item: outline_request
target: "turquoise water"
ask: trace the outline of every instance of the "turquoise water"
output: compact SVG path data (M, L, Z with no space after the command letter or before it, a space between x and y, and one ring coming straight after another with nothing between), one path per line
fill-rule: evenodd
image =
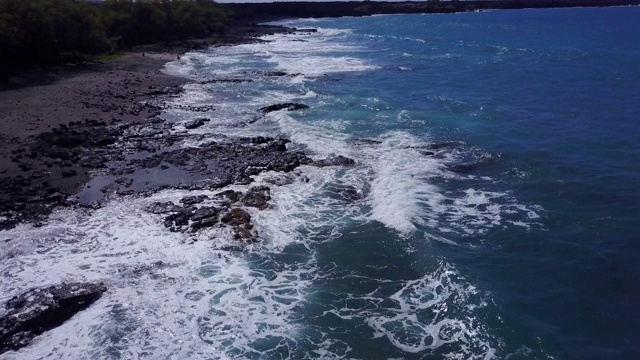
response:
M203 135L174 146L201 146L233 136L271 135L291 138L290 148L303 150L317 160L339 155L355 159L356 166L319 168L305 165L288 175L269 173L255 176L255 183L271 186L271 208L261 211L249 208L261 241L240 251L225 229L211 229L195 234L172 233L162 227L162 217L143 211L153 201L177 201L187 195L212 195L215 191L164 190L145 198L116 198L99 210L58 210L44 226L23 225L0 235L17 240L2 245L0 293L13 294L20 289L65 280L105 281L110 289L97 303L21 351L2 355L9 359L70 358L329 359L635 359L640 357L640 235L640 168L638 164L640 124L640 8L609 8L605 9L524 10L440 15L408 15L285 21L288 26L319 29L315 32L266 36L263 42L190 53L166 66L166 72L200 80L233 78L252 82L189 84L184 95L170 101L180 104L214 104L216 109L207 114L168 109L162 116L176 126L170 131ZM263 116L258 108L281 102L301 102L311 107L299 112L278 111ZM184 130L183 122L203 115L211 119L203 128Z

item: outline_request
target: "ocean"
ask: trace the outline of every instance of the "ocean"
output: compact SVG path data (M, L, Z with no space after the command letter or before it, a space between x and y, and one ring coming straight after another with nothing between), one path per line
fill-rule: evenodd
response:
M166 65L165 72L199 81L210 79L248 79L252 82L208 82L188 84L184 94L170 101L183 105L215 105L205 126L190 131L211 138L265 135L290 139L289 148L302 150L316 160L340 155L355 160L355 166L300 167L291 174L263 173L254 182L271 186L271 208L250 210L261 241L241 248L220 228L193 234L171 233L162 226L162 217L143 211L152 201L176 201L186 195L208 194L203 190L164 190L146 197L117 197L96 211L65 209L56 211L44 226L21 225L0 235L15 240L1 245L2 300L30 287L68 281L104 281L110 289L98 302L20 351L1 355L2 359L631 359L640 358L640 141L640 8L579 8L354 18L290 20L277 23L317 31L265 36L263 42L191 52ZM310 109L260 115L260 107L285 102L305 103ZM203 115L177 109L164 111L163 118L177 124Z

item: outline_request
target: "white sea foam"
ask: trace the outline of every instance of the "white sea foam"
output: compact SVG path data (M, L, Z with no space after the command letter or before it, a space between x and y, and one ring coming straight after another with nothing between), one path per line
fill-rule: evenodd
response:
M372 211L371 218L381 222L389 227L407 235L416 230L415 223L423 223L422 215L427 207L435 208L443 197L437 186L432 184L429 178L442 173L443 164L439 160L423 156L416 147L420 144L415 138L405 133L391 133L386 136L380 146L366 152L372 156L370 160L375 174L372 182L371 201Z
M358 51L358 46L337 41L334 38L350 33L351 30L318 28L316 33L277 34L263 37L268 43L245 44L231 47L217 48L213 51L207 52L194 52L185 54L180 60L168 63L165 67L166 73L193 78L206 75L228 75L238 73L243 69L243 64L247 68L255 66L256 62L265 60L275 64L277 69L285 71L290 74L299 74L308 77L315 77L330 73L374 70L379 68L358 57L340 55L346 53L353 53ZM296 84L304 80L303 76L289 79Z
M309 166L302 166L295 175L284 175L270 172L262 174L256 179L257 183L269 184L271 179L285 176L291 183L281 186L271 186L272 207L263 211L255 212L257 228L260 234L269 240L269 248L273 250L281 249L290 244L300 244L306 247L312 248L314 243L323 241L332 240L338 237L346 225L365 220L361 203L344 201L338 194L331 192L337 189L344 188L348 186L362 191L366 187L361 178L344 174L337 168L320 169Z
M366 37L378 39L384 39L399 40L403 40L421 43L427 43L424 39L408 37L401 37L390 35L381 35L367 34Z
M282 132L294 142L305 145L319 157L325 157L335 155L350 156L351 150L347 143L349 136L341 132L334 130L336 125L334 122L327 123L331 125L324 127L319 124L304 124L283 112L276 112L268 116L278 123Z
M435 271L414 280L398 281L366 279L380 284L377 289L364 295L351 295L343 304L354 304L329 310L324 314L330 313L343 319L352 321L360 319L373 329L375 338L386 338L391 344L404 352L417 354L427 352L441 356L446 359L493 359L502 344L501 340L492 335L480 314L487 305L488 295L470 284L449 265L441 264ZM400 288L392 294L385 292L389 288Z
M401 123L417 123L424 124L426 120L422 119L418 118L419 119L414 119L412 115L409 111L405 110L401 110L396 117L396 120Z
M234 244L221 230L205 231L193 237L172 233L160 227L161 217L144 212L141 208L152 201L177 200L189 192L167 191L146 199L116 201L92 213L65 210L54 214L47 225L39 228L23 225L0 234L13 240L2 245L2 257L0 293L10 297L30 287L54 284L63 281L104 281L109 289L99 301L61 326L39 337L34 344L15 353L4 354L8 359L77 358L143 357L148 358L219 358L255 355L260 350L265 357L278 346L255 347L256 342L276 338L294 342L296 327L289 319L304 296L304 290L312 280L313 256L300 263L291 263L285 268L260 254L229 252L215 249Z
M379 138L380 143L367 142L354 145L352 139L343 132L342 122L331 121L327 122L319 121L306 124L284 112L275 112L268 117L277 122L282 132L296 143L304 144L319 158L341 155L353 158L362 166L348 171L368 183L371 189L367 199L371 208L370 219L378 221L406 236L414 234L416 230L427 231L436 231L444 235L473 236L484 234L493 229L513 225L524 228L541 225L537 222L541 209L536 206L520 204L507 192L470 188L454 191L437 184L443 181L474 180L474 175L464 176L449 170L449 165L456 163L465 151L456 148L439 150L437 156L432 155L433 151L428 151L430 142L404 132L389 132ZM399 112L398 120L404 122L413 121L407 111ZM488 178L477 179L483 186L494 181Z
M310 56L300 57L300 54L289 55L279 54L271 57L269 61L275 63L277 68L295 74L303 74L306 76L315 77L330 73L349 72L374 70L378 67L368 64L360 59L347 56L336 57L316 56Z

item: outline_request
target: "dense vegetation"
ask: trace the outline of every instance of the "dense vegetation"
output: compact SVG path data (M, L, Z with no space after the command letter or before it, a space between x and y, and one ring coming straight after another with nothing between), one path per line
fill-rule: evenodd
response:
M229 9L209 0L107 0L100 4L92 4L79 0L0 0L0 78L20 70L40 66L45 66L66 61L81 63L85 61L92 55L134 45L204 36L225 31L230 17Z

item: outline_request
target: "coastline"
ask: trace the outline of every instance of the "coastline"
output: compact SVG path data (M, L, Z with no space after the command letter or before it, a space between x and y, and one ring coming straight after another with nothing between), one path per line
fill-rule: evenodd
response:
M2 190L14 185L28 216L13 228L1 229L0 359L168 357L393 358L474 358L629 357L637 351L629 339L638 324L629 314L640 273L630 268L640 251L632 235L640 193L632 186L640 177L633 169L640 104L633 103L640 53L633 47L640 9L531 10L428 16L401 16L285 21L280 24L318 30L263 37L259 42L181 53L205 45L209 39L131 49L128 55L109 63L105 74L94 74L100 66L64 68L14 83L11 91L34 89L22 111L33 115L41 104L55 128L34 127L17 114L12 125L21 158L10 166L65 171L55 176L64 184L78 183L73 196L50 183L50 173L34 180L9 178ZM92 107L98 114L63 123L65 110L73 116ZM147 86L147 76L158 82Z
M116 143L123 130L132 125L151 121L161 112L157 107L139 105L157 97L178 92L181 85L188 83L188 79L164 74L161 70L167 62L174 60L185 52L216 46L232 45L259 41L258 36L296 30L278 26L258 26L238 26L228 34L201 39L141 46L131 49L122 57L112 61L80 67L61 67L16 78L0 85L0 207L0 229L10 228L21 222L41 222L55 207L78 205L68 199L78 192L108 160L87 158L87 154L100 152Z
M110 199L147 198L165 189L202 191L206 194L182 196L175 201L155 201L145 206L144 211L162 217L160 224L171 233L186 233L194 243L202 230L221 231L235 243L229 249L240 249L260 240L250 213L270 208L270 186L252 185L243 190L220 189L228 185L249 185L255 180L250 176L269 171L287 173L306 163L318 166L344 165L345 159L331 159L315 162L300 151L287 149L287 139L266 137L229 137L220 142L184 130L197 128L210 121L206 116L215 109L216 104L190 105L168 101L186 91L183 86L193 82L188 79L165 74L161 71L168 62L179 59L181 53L210 47L260 42L259 36L280 32L309 31L283 27L255 25L237 28L234 34L167 44L156 44L136 48L116 60L81 68L59 68L42 73L31 74L3 84L0 93L0 231L12 229L21 224L29 224L33 228L47 227L56 216L49 217L56 208L94 212L111 205ZM28 346L35 337L62 324L100 298L113 284L106 284L102 280L61 282L56 273L56 285L25 284L6 292L14 297L5 299L5 311L0 314L0 355ZM1 255L11 260L20 246L27 246L32 239L17 240L24 229L19 229L2 240L8 248ZM178 123L159 117L165 109L186 110L196 115ZM296 110L303 104L272 104L256 110L258 117L281 109ZM203 82L252 82L252 74L243 79L217 78ZM204 141L200 147L183 147L182 141ZM286 76L280 72L270 72L260 76ZM159 260L152 265L163 266ZM291 179L297 175L283 175Z

